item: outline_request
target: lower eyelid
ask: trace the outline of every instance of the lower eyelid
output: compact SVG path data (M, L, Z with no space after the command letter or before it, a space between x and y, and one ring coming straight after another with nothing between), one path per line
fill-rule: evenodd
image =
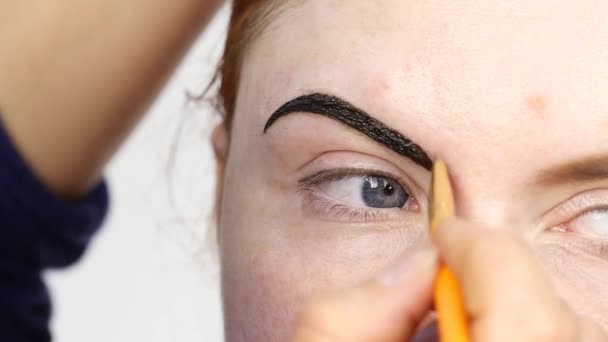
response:
M585 253L592 256L608 260L608 241L604 240L598 240L590 238L574 232L562 231L550 231L545 233L545 237L542 241L547 244L558 245L571 251L577 254L577 252Z
M352 223L375 223L391 221L403 218L404 210L395 208L387 209L361 208L352 207L345 204L339 203L330 199L316 190L311 188L303 188L299 190L303 197L303 203L304 211L316 216L321 216L325 219L339 222Z

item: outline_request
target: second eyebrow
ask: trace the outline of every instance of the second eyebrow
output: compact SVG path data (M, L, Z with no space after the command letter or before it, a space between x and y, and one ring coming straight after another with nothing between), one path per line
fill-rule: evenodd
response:
M427 170L431 170L432 166L432 161L422 148L407 138L397 131L390 128L381 122L372 117L362 110L343 100L334 96L320 93L308 94L289 101L276 110L269 118L264 128L264 133L279 119L291 113L302 112L323 115L353 128L394 151L410 159Z

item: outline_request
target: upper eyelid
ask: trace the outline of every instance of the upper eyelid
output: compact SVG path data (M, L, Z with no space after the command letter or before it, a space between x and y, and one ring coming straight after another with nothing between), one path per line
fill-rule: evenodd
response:
M608 188L596 188L577 192L542 213L534 223L538 229L549 229L569 222L576 219L589 212L604 208L608 208Z
M415 195L407 183L403 178L386 171L372 169L358 168L339 168L337 169L333 169L323 170L309 176L302 178L297 182L303 187L309 187L318 185L328 181L335 181L353 177L374 176L389 178L397 182L402 186L412 195Z
M405 162L392 158L386 155L379 155L375 152L367 151L343 149L325 151L317 155L305 164L293 171L301 174L320 161L322 161L323 169L350 169L373 170L379 173L384 173L400 183L417 195L421 199L427 199L430 182L430 173L426 174L421 174L409 159ZM339 160L344 158L345 162L336 163L335 155L339 156ZM298 180L302 180L308 177L303 177Z

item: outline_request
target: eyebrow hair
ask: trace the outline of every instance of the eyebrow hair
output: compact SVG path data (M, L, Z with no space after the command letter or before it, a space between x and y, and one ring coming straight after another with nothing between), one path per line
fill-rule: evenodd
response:
M279 119L293 113L306 113L322 115L337 121L364 134L368 137L416 163L417 164L430 171L432 167L433 163L426 152L418 145L397 131L390 128L364 111L356 107L350 103L335 96L321 93L312 93L314 94L304 95L291 100L279 107L270 117L266 123L264 129L264 133Z
M608 154L600 154L568 162L541 172L538 176L536 180L537 183L544 186L548 186L565 183L574 183L598 180L608 179Z

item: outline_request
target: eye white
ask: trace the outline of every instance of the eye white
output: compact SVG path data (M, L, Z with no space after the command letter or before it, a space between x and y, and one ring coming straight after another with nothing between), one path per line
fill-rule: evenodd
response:
M608 239L608 209L597 209L589 212L575 219L572 224L572 228L575 232L583 234L589 234L598 237Z
M351 177L344 179L326 182L320 186L321 189L334 199L341 201L353 206L362 207L366 206L362 196L362 188L367 180L362 177ZM374 180L376 183L376 188L378 185L378 181Z

